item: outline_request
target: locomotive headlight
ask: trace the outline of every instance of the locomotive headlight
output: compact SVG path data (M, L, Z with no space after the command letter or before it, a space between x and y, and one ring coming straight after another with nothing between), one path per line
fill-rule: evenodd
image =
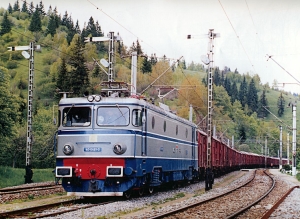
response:
M63 153L66 155L71 155L74 151L74 146L70 143L66 143L63 147Z
M94 96L91 95L87 97L87 99L90 103L91 102L94 100Z
M99 95L95 95L94 99L95 99L96 102L99 102L101 100L101 96Z
M126 152L127 148L126 145L120 143L116 143L113 147L113 150L115 154L120 155Z

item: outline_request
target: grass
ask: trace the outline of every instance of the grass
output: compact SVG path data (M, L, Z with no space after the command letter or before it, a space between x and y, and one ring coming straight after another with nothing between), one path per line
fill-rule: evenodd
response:
M0 166L0 173L1 177L0 184L0 188L8 187L11 186L15 186L24 184L25 180L24 176L25 174L25 169L15 168L10 167ZM33 179L32 177L33 182L41 182L54 181L55 179L54 175L52 171L54 169L33 169Z

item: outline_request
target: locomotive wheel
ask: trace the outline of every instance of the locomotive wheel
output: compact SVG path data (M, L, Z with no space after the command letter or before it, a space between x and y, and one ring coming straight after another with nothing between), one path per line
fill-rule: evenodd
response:
M142 188L138 190L138 194L139 196L143 196L144 194L144 188Z
M128 191L124 192L124 196L126 199L130 199L131 197L131 190L126 190Z
M148 190L149 194L152 194L154 192L154 188L153 187L149 187Z

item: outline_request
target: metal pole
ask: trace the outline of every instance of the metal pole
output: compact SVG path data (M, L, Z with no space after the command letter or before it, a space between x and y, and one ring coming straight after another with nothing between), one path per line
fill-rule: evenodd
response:
M293 122L293 130L292 147L293 154L292 165L292 175L295 176L296 174L296 106L294 103L292 106Z
M114 32L110 32L109 47L109 64L108 77L108 81L111 82L113 81L113 77L114 71L113 67L114 59Z
M282 126L280 126L280 142L279 157L280 157L279 164L279 169L282 169Z
M267 137L265 137L265 169L267 166Z
M213 189L212 188L213 175L212 164L211 152L212 134L212 112L213 106L212 108L213 94L213 81L212 72L214 63L213 58L214 53L213 50L214 46L213 41L217 34L214 33L214 29L209 29L208 38L209 36L209 43L208 47L209 51L208 52L209 62L208 81L207 85L208 93L207 106L208 104L207 125L207 153L206 180L206 185L205 190Z
M191 121L192 123L193 117L193 108L191 104L190 103L189 112L189 121Z
M32 105L33 99L33 89L34 69L34 42L31 42L29 46L29 51L30 55L29 62L29 68L28 89L28 104L27 102L28 107L27 118L27 136L26 153L26 157L25 178L25 183L31 183L32 181L31 157L32 145L33 140L32 129L32 119L33 121L32 115L32 111L33 103Z
M137 75L137 52L132 52L132 56L131 69L131 95L136 95L136 91Z
M28 95L28 104L27 123L27 137L26 156L26 166L31 165L31 160L32 140L32 109L33 103L32 105L33 97L33 89L34 69L34 44L35 43L31 42L29 48L30 55L29 64L29 72Z
M290 164L289 155L289 133L287 133L287 152L288 166Z

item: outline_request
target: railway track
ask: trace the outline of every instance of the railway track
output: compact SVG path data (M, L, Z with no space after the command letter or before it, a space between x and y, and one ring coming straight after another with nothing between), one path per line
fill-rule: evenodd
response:
M42 185L38 186L27 187L11 188L6 188L0 189L0 195L6 195L19 193L23 192L38 191L53 189L57 189L63 187L60 185Z
M80 210L78 209L83 209L90 208L96 206L107 204L111 203L113 201L106 201L100 202L96 204L88 203L89 202L88 198L87 200L80 199L76 199L74 200L70 200L62 201L54 203L37 206L31 207L15 210L3 212L0 213L0 218L24 218L32 219L39 218L56 216L65 213Z
M296 188L299 188L299 186L295 186L291 188L274 204L272 208L267 211L263 216L262 219L268 219L272 214L278 207L279 205L285 201L289 194L293 192Z
M257 170L251 179L242 185L227 192L220 195L215 196L211 198L194 203L190 205L167 212L161 213L149 218L216 218L232 218L236 217L254 205L269 194L270 191L274 188L275 182L273 178L264 171L260 170ZM259 194L254 190L260 190ZM268 183L264 182L268 180Z

